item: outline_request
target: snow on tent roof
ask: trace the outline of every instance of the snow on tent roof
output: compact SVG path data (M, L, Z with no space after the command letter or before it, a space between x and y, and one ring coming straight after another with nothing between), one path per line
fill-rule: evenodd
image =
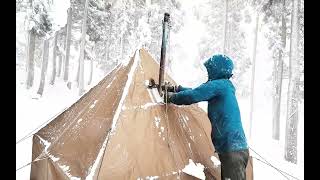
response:
M145 81L151 78L158 79L159 64L142 48L133 56L128 64L121 64L117 67L78 101L34 135L33 140L31 173L30 179L36 179L146 179L153 177L163 179L196 179L182 171L189 163L189 159L204 166L205 179L220 179L220 166L215 166L210 156L216 156L210 135L211 127L207 114L196 105L184 106L179 106L172 104L164 104L156 100L154 91L146 88ZM247 171L247 179L252 179L252 165L250 162ZM167 74L167 79L174 82Z

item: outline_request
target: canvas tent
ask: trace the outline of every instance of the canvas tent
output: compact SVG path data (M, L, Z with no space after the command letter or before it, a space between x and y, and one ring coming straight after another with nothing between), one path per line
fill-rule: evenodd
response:
M184 106L179 106L172 104L166 104L159 102L159 96L156 89L147 89L146 82L151 78L158 79L159 64L142 48L125 64L120 64L93 88L78 101L39 131L33 137L32 160L30 180L57 179L97 179L101 180L116 179L147 179L151 177L162 179L197 179L183 172L182 169L189 163L189 159L204 166L204 171L207 179L220 179L220 166L215 166L210 157L216 155L210 138L211 126L206 113L196 105ZM253 179L252 172L252 161L250 160L247 170L248 179ZM174 82L167 74L166 79Z

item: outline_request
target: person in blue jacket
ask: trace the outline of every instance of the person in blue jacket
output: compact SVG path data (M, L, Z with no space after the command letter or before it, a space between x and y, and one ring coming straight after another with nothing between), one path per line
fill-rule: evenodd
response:
M208 116L211 122L212 129L211 136L213 144L221 162L221 179L242 180L246 180L246 167L248 162L249 154L247 142L241 121L240 112L235 93L235 88L229 79L232 77L233 64L232 60L227 56L218 54L213 56L204 63L208 74L208 81L193 89L180 86L171 89L175 89L173 93L165 92L165 101L179 105L188 105L204 101L208 101Z

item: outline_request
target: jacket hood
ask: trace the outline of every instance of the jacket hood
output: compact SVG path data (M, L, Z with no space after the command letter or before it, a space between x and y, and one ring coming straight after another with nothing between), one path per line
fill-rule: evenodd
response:
M229 79L232 75L232 71L234 66L232 60L228 57L224 55L218 54L219 55L215 55L208 59L204 64L205 68L206 67L208 74L208 78L209 80L222 79Z

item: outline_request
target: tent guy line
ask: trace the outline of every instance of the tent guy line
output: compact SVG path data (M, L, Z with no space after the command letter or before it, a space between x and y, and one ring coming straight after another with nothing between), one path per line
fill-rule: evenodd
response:
M284 173L294 178L299 180L299 179L286 172L281 170L273 165L264 158L258 153L249 146L249 150L250 149L261 158L265 161L263 161L260 159L252 156L252 158L254 158L263 163L275 169L281 174L288 179L289 179L286 175L282 174Z
M65 108L56 114L52 117L50 118L46 121L37 127L29 133L15 143L17 144L25 140L26 139L27 139L35 134L34 132L39 129L44 125L48 123L49 122L50 122L63 112L69 107L65 107Z

